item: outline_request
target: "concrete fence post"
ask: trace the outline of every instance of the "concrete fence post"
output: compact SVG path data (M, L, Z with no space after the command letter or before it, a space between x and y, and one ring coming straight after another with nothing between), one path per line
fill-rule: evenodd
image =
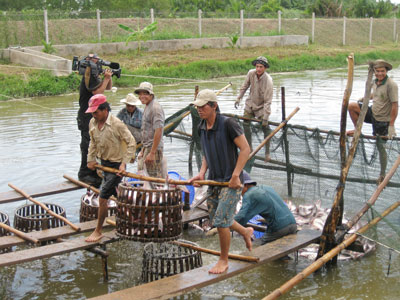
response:
M313 44L314 43L315 33L315 12L313 12L312 15L312 31L311 36L312 36L311 40Z
M397 26L396 24L397 20L395 15L394 17L393 28L393 41L396 42L396 28L397 30L396 26Z
M198 11L198 21L199 37L203 36L202 35L202 11L200 8Z
M281 32L281 17L282 13L279 9L278 12L278 33L280 36Z
M98 40L101 41L101 18L100 14L101 12L98 8L96 11L97 24Z
M45 41L47 45L49 43L49 39L48 24L48 19L47 10L44 10L44 23L45 37Z
M373 24L373 17L370 17L370 25L369 40L369 44L372 45L372 40Z
M343 46L346 45L346 18L344 15L343 20Z
M152 7L150 10L150 18L151 24L154 23L155 19L154 18L154 10ZM152 33L152 36L154 36L154 30Z
M242 41L244 32L244 10L242 10L244 9L240 10L240 45L242 45Z

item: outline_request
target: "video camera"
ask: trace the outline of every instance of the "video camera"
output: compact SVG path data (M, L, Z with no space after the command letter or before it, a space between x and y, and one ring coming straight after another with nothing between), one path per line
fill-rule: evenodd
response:
M74 56L73 58L72 65L72 70L75 71L79 71L79 75L84 75L86 70L86 67L90 66L91 68L91 75L96 76L103 73L104 71L101 66L106 66L110 68L112 72L112 76L117 76L115 77L120 78L121 74L121 69L119 63L113 62L105 61L94 55L89 55L80 60L78 56ZM96 58L99 60L96 63L91 59Z

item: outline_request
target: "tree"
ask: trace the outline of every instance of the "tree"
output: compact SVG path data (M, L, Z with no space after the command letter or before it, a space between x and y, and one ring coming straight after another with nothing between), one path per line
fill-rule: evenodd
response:
M137 52L139 56L141 49L141 43L149 39L150 38L150 34L156 30L157 28L157 22L154 22L149 25L145 27L142 29L140 29L139 24L136 31L128 26L121 24L117 25L121 28L131 33L129 35L126 40L126 44L131 41L135 41L134 40L138 42L138 45Z

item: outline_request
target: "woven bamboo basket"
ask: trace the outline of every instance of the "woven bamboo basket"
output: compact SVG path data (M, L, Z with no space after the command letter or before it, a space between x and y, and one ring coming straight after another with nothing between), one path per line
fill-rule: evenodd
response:
M162 243L160 244L150 243L145 245L144 249L142 267L142 275L141 279L143 283L145 283L188 271L202 266L202 261L201 252L192 249L169 243ZM189 241L185 241L183 242L197 246L199 245Z
M118 196L116 222L117 234L121 237L140 242L164 242L178 239L182 233L182 192L178 189L144 189L143 187L131 186L126 183L121 183L118 188Z
M10 226L9 216L7 214L0 212L0 222L6 225ZM0 228L0 236L8 236L12 234L8 231L2 228ZM0 249L0 253L5 253L11 251L11 247L6 247L8 248L4 248Z
M87 193L81 197L80 214L80 222L85 222L95 220L98 218L98 210L99 206L94 204L92 201L88 201L87 197ZM108 217L115 215L117 211L117 207L109 205L108 208Z
M42 230L64 226L65 222L48 214L42 207L36 204L28 204L22 206L16 210L14 218L14 227L19 230L25 232L37 231ZM43 203L48 208L57 214L61 216L66 217L65 209L60 206L55 204Z

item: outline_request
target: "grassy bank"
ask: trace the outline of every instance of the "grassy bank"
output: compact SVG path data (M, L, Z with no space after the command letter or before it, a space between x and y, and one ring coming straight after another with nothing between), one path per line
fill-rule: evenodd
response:
M270 62L269 73L308 70L316 70L343 67L347 65L346 58L349 53L355 53L355 65L365 64L372 59L383 58L395 64L400 63L400 52L394 44L377 47L349 47L331 48L318 46L300 47L239 49L209 49L163 52L145 52L138 57L134 52L103 57L108 60L119 62L123 68L123 76L119 79L113 78L115 86L123 87L136 86L142 81L146 80L156 84L174 83L179 81L172 78L201 80L246 74L251 67L251 60L260 55L266 55ZM66 77L55 77L46 71L32 71L28 69L19 69L13 68L11 72L4 63L0 68L0 100L15 98L49 95L54 95L78 91L80 76L73 74ZM143 75L151 77L140 77L136 75Z

